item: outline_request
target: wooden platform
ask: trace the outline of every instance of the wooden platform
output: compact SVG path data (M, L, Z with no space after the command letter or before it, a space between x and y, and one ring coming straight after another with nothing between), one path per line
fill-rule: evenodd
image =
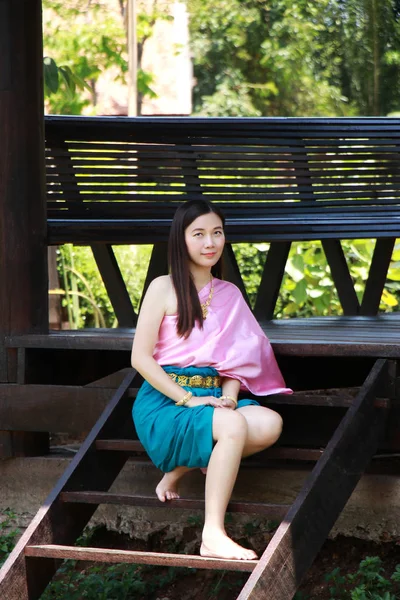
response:
M400 313L391 313L373 317L362 316L318 317L303 319L274 320L260 323L270 340L276 354L292 356L354 356L400 358ZM119 328L117 329L92 329L61 331L53 331L48 334L32 334L7 337L6 343L8 348L35 348L89 350L109 350L130 351L135 330L131 328Z

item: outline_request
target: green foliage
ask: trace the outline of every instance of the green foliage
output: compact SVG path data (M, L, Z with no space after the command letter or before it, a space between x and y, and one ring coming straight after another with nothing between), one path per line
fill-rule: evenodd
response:
M82 90L85 89L91 91L91 88L66 65L57 65L53 58L48 57L44 57L43 62L44 84L44 90L45 96L49 97L59 91L61 85L63 88L67 98L72 102L76 93L76 87Z
M19 530L15 526L16 516L14 512L10 509L5 509L0 515L0 567L5 561L7 557L12 550L15 544L16 540L19 535Z
M61 289L55 291L62 294L62 305L66 308L71 328L76 329L87 327L117 327L117 321L109 298L91 251L90 247L80 247L67 244L58 248L57 253L57 258ZM134 309L138 310L151 252L151 246L144 245L142 246L119 246L114 248L114 252L130 296Z
M320 242L319 241L293 243L289 255L274 317L277 318L323 316L338 315L342 313L340 302L333 282L328 264ZM250 301L253 306L270 244L236 244L234 250ZM375 240L343 240L342 245L356 292L361 302L375 246ZM392 259L385 288L381 298L380 311L389 312L398 309L400 298L400 243L396 244Z
M194 58L194 71L197 84L194 93L195 113L213 116L350 116L356 114L387 114L400 109L400 15L394 0L321 0L317 2L281 0L226 0L216 3L211 0L187 0L190 16L191 42Z
M128 70L127 36L125 22L126 1L119 0L120 13L111 11L109 4L100 0L83 4L78 0L70 0L63 2L56 0L43 0L44 16L43 22L45 51L47 55L44 60L44 73L48 112L55 114L80 114L86 106L95 114L97 90L97 82L101 74L109 72L113 80L125 83ZM152 35L154 26L158 19L171 19L164 9L159 9L155 1L148 11L139 12L137 19L137 35L139 51L139 61L137 73L137 88L140 101L146 96L153 98L157 96L151 86L154 79L152 73L143 70L140 65L140 59L145 41Z
M341 315L342 309L320 241L293 243L288 259L275 313L275 318L326 316ZM66 308L71 328L98 327L116 327L117 323L113 309L106 290L89 247L79 247L68 244L58 249L58 267L61 289L54 291L62 294L62 304ZM116 246L114 251L135 310L138 310L151 253L151 246ZM233 248L252 307L254 305L258 289L270 244L264 244L234 244ZM363 295L375 244L374 240L344 240L342 245L356 292L360 301ZM391 312L398 309L400 300L400 243L396 244L380 306L380 312Z
M92 566L81 571L77 569L77 561L68 560L64 562L58 571L56 576L40 599L43 600L128 600L141 597L146 597L176 580L182 570L178 568L168 568L161 572L157 569L157 577L149 577L149 573L153 572L155 568L145 566L120 564L108 566L98 565Z
M331 600L395 600L400 598L400 565L396 566L395 570L389 580L384 574L384 570L382 561L378 556L368 557L361 561L357 572L344 575L341 574L340 568L336 568L330 573L325 578L329 585Z

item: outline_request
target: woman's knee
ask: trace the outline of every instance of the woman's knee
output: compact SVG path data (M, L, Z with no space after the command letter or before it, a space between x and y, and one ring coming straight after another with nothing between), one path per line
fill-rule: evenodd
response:
M272 439L271 443L275 443L279 438L282 432L283 426L283 420L280 414L274 411L271 411L270 419L270 423L268 428Z
M268 408L263 408L257 411L257 415L248 415L249 423L249 437L253 444L257 444L263 447L268 447L276 442L279 438L282 432L283 425L283 421L280 414Z
M246 440L248 429L247 421L243 415L236 411L225 409L214 409L213 430L213 437L215 441L217 441L223 438L228 438L240 440L244 442Z

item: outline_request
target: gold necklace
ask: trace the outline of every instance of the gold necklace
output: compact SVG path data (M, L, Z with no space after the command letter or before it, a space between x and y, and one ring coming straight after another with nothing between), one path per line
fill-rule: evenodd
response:
M214 282L212 276L211 277L211 288L208 296L206 301L203 303L201 303L201 309L202 311L203 319L206 319L208 315L208 308L211 302L213 296L214 288Z

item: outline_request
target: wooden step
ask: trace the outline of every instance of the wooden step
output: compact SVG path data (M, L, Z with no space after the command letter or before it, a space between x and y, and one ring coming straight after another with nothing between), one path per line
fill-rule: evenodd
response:
M160 502L156 496L121 494L97 491L66 491L61 493L60 498L62 502L89 504L111 504L137 506L142 506L156 508L166 508L164 507L196 510L204 510L204 500L182 498L168 501L167 503ZM255 502L229 502L227 512L235 512L266 515L272 519L281 520L284 518L291 505L283 504L271 504Z
M167 553L159 553L121 550L57 545L47 545L35 545L25 547L25 557L80 560L110 563L145 564L150 565L195 568L240 571L252 571L258 565L258 560L251 560L247 561L241 560L220 559L203 557L194 555L187 555Z
M262 453L262 459L275 460L275 459L305 461L317 461L323 453L323 449L317 448L309 448L281 447L278 446L270 448ZM112 451L132 453L144 453L145 449L139 440L127 439L100 439L96 441L96 450ZM242 465L248 466L251 461L245 461ZM254 461L258 463L259 461Z

